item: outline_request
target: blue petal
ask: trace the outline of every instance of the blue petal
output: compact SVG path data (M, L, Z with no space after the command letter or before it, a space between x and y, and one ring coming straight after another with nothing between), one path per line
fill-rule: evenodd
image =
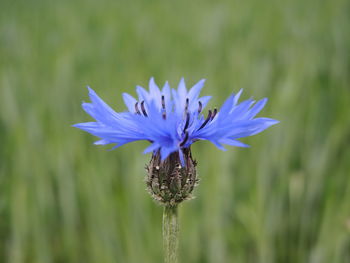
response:
M136 91L138 95L139 101L142 102L140 101L144 101L148 102L149 100L149 95L147 91L142 87L140 86L136 86Z
M101 127L105 127L104 126L97 122L87 122L85 123L80 123L72 125L72 127L75 127L83 130L88 131L96 129L100 129Z
M243 89L239 89L241 90L234 96L234 105L236 105L237 104L240 97L243 91Z
M198 97L202 88L203 88L205 81L205 79L203 79L201 80L194 85L190 90L188 94L188 97L190 101L198 100L197 99Z
M155 100L156 105L160 110L161 106L161 93L159 88L156 84L153 77L150 79L149 86L150 93L151 95L154 102Z
M133 142L133 140L123 140L125 141L121 141L116 145L110 149L110 151L118 148L122 146L131 142Z
M163 87L162 91L162 95L164 95L165 103L165 108L167 113L169 114L172 110L173 103L171 99L171 92L170 87L168 82L166 82Z
M234 104L234 98L235 96L233 94L229 96L221 107L219 112L221 116L226 117L224 116L228 115L232 108Z
M121 94L123 95L124 102L127 107L129 111L129 112L134 113L135 111L135 105L137 102L137 100L133 97L130 95L126 93Z
M266 118L256 118L256 119L248 121L242 121L241 123L237 124L236 123L237 127L231 130L230 135L230 137L234 138L239 138L246 137L258 134L259 133L271 126L278 123L278 121L272 119Z
M178 150L180 161L182 166L185 167L186 165L184 158L184 155L182 150L180 149Z
M246 117L246 118L250 119L254 117L263 109L266 104L268 100L269 99L265 98L259 101L251 108Z
M160 147L161 146L157 143L153 143L145 149L143 153L145 154L148 153L153 152L159 149Z
M253 135L255 135L270 127L271 126L276 124L280 122L278 121L273 119L267 118L257 118L253 120L256 121L261 122L260 127L256 128L256 130L251 133L250 136Z
M93 103L96 104L97 107L100 107L100 110L104 112L103 113L115 115L118 114L104 102L96 93L96 92L89 87L88 86L89 94L90 98Z
M231 115L230 117L232 121L236 121L238 120L245 119L246 113L250 107L254 104L254 100L250 99L247 100L242 102L236 106L234 106L231 110L230 115Z
M113 142L103 139L101 140L99 140L93 143L96 145L104 145L108 144L113 143Z
M220 143L229 145L239 147L250 147L250 146L239 141L233 139L225 138L226 139L222 139L221 138Z
M169 81L166 81L163 87L162 92L162 93L166 98L171 99L170 96L171 98L170 86L168 82Z
M184 78L181 78L181 79L178 86L178 90L177 90L179 98L181 101L185 101L187 96L187 91L185 83Z
M119 115L104 102L90 87L88 87L89 91L89 95L92 102L93 103L83 103L83 107L86 112L88 112L91 116L97 120L106 124L114 121L118 119Z
M175 112L178 116L182 116L183 114L183 113L185 102L182 101L180 97L178 92L175 90L173 89L171 90L173 99L174 100Z
M176 150L176 148L170 147L161 147L160 154L161 152L161 160L164 161L170 154Z
M224 151L228 150L225 148L223 148L225 147L221 145L218 141L214 140L210 140L211 144L212 143L218 148L223 151Z

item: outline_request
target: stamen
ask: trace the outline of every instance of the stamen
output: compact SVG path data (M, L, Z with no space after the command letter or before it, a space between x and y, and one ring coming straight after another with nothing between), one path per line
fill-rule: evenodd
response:
M136 102L135 105L135 112L136 114L141 115L141 114L138 107L138 102Z
M188 110L189 102L189 98L186 98L185 111L187 114Z
M166 117L166 113L165 102L165 98L163 94L161 98L162 110L162 117L165 121Z
M199 106L198 109L198 115L202 110L202 105L201 101L198 101Z
M163 94L161 98L162 107L165 111L165 98Z
M187 112L185 125L183 130L185 133L189 125L190 118L190 114L188 113Z
M180 144L180 147L184 146L187 141L189 137L189 135L187 131L186 130L185 136L183 140Z
M212 121L215 117L217 113L217 108L214 108L212 117L211 118Z
M205 127L207 123L208 123L212 116L212 112L210 109L208 112L208 115L206 119L203 123L198 130L199 130Z
M141 104L141 108L142 112L146 118L148 116L144 106L144 101L142 101Z

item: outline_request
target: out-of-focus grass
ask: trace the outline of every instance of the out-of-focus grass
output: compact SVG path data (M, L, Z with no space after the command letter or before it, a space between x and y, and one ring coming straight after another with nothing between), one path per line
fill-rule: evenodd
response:
M152 75L161 84L167 79L174 87L183 75L190 86L203 77L207 78L204 94L214 96L211 106L217 106L232 92L244 88L244 98L269 96L269 103L261 115L277 118L282 122L260 135L243 140L254 147L248 149L230 148L223 153L208 143L198 143L193 147L201 179L195 201L184 203L181 208L181 262L284 262L339 263L350 262L350 71L349 2L344 0L230 1L39 1L1 1L0 9L0 262L161 262L161 207L155 205L144 189L144 165L150 157L139 154L147 143L135 143L112 152L92 145L93 137L69 126L74 123L90 120L79 106L82 99L88 100L85 85L89 84L109 103L118 110L124 110L120 92L133 93L135 84L146 85Z

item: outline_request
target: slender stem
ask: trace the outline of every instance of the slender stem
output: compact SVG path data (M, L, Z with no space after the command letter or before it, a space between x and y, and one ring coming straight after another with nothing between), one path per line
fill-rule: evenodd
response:
M178 235L179 231L178 218L178 213L177 206L165 206L163 212L163 236L164 258L164 262L167 263L177 263L178 245Z

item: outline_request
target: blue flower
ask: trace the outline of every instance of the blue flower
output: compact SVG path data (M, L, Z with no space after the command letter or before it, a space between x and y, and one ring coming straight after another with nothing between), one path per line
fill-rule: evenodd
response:
M211 142L221 150L225 150L224 145L229 145L241 147L249 147L238 139L259 133L278 122L277 120L261 117L255 118L265 105L268 100L265 98L256 102L252 99L238 103L242 90L235 94L231 94L218 111L215 107L204 116L203 111L211 97L209 96L199 97L200 92L203 87L205 80L201 80L188 91L186 88L184 79L181 79L177 90L170 88L167 81L161 90L151 77L148 91L138 85L136 89L138 100L124 92L123 98L128 111L119 113L110 108L92 89L88 87L91 103L82 103L83 109L97 121L72 125L100 138L95 144L101 145L110 144L115 144L115 148L134 141L146 140L151 143L149 147L145 149L144 153L159 152L163 161L172 153L178 152L181 161L184 165L183 151L191 146L195 141L206 140Z

